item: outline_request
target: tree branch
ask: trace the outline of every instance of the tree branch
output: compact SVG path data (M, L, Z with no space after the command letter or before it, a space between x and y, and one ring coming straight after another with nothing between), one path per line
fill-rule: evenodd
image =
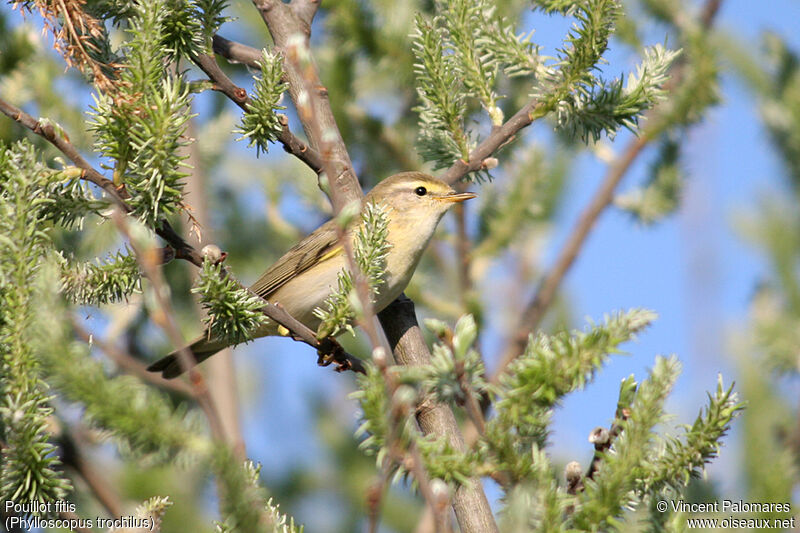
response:
M129 208L125 202L127 196L124 191L117 188L112 181L106 178L92 167L80 154L76 147L65 137L61 136L56 130L52 123L39 121L15 106L0 98L0 111L15 121L48 141L64 154L78 167L84 171L82 178L96 185L105 191L113 201L128 212Z
M398 362L410 366L418 366L430 364L431 357L416 319L413 302L402 294L399 298L378 314L381 323ZM493 515L479 478L471 478L469 483L458 488L453 496L453 506L461 531L465 533L486 533L498 531ZM464 452L466 448L461 432L452 410L445 404L433 403L417 412L417 420L424 434L446 439L455 450Z
M321 85L313 59L309 57L306 62L286 61L286 77L291 98L300 115L306 135L311 145L322 152L323 161L328 161L332 170L326 170L331 190L337 191L337 198L332 198L335 208L361 198L363 195L345 146L333 116L326 89ZM404 295L378 314L381 323L398 362L402 364L430 364L431 355L418 327L412 304ZM495 532L497 527L479 479L475 478L469 484L458 489L453 497L453 507L462 533ZM304 35L307 42L301 20L291 7L278 0L253 0L254 5L258 8L273 38L276 49L286 56L298 34ZM424 413L419 413L417 417L423 433L448 438L463 451L464 442L452 411L447 405L437 404ZM316 125L309 115L304 117L301 110L310 100L311 106L310 115L316 119ZM310 85L313 98L306 87Z
M469 161L458 160L439 178L448 183L453 184L471 172L478 171L485 167L485 160L491 156L504 145L512 140L517 132L529 125L539 116L540 105L536 100L531 100L501 126L492 129L489 136L480 143L470 154Z
M612 203L617 186L633 162L650 140L643 136L633 140L623 154L614 163L587 207L583 211L554 264L541 281L533 299L527 305L521 315L512 337L491 377L491 382L496 383L502 373L511 361L523 353L527 344L529 332L537 328L553 300L564 277L573 264L591 230L602 212Z
M323 159L328 159L334 170L328 176L331 186L336 185L342 193L343 205L364 196L355 173L348 153L334 118L328 97L327 89L321 84L313 58L309 58L310 67L303 73L290 61L285 62L285 72L289 95L298 111L311 96L306 89L305 79L309 79L315 95L312 111L320 127L315 129L311 121L301 116L301 121L310 145L317 150L326 145L330 147L330 153L322 154ZM287 52L300 36L304 36L306 48L309 34L306 30L303 22L289 5L279 0L253 0L253 4L259 11L272 36L276 50L286 56ZM331 136L323 139L319 136L321 132Z
M320 5L321 0L292 0L289 6L292 11L302 24L303 30L306 36L310 36L313 19Z
M86 483L97 500L105 509L109 517L116 518L124 515L124 510L119 498L114 489L98 471L94 464L88 460L82 451L83 441L78 432L65 428L60 436L60 442L63 452L63 461L65 465L71 466Z
M251 68L260 69L260 62L262 55L261 51L255 48L225 38L215 33L212 39L212 46L214 52L226 58L230 63L239 64L243 64Z
M199 55L193 59L197 65L214 83L214 89L224 94L242 109L247 110L250 100L245 89L237 86L222 70L214 57L210 55ZM293 134L288 128L288 120L284 115L284 120L281 121L282 129L278 137L285 150L295 156L302 161L318 174L322 171L323 161L319 153Z
M161 268L153 248L144 248L132 237L126 216L119 211L115 211L114 220L119 230L128 240L136 255L137 261L142 268L145 276L150 280L157 307L151 314L153 321L163 329L172 343L177 348L178 359L183 371L187 372L197 402L206 415L214 440L218 443L226 443L219 414L206 386L203 376L195 368L196 364L190 350L186 345L177 325Z

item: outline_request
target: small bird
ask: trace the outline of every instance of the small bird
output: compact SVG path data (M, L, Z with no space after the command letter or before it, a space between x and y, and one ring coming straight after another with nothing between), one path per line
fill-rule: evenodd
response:
M457 203L476 197L474 193L458 193L443 181L421 172L403 172L382 180L367 195L364 202L386 206L388 222L387 240L390 245L387 256L384 280L375 298L374 311L380 312L403 292L410 280L440 220L450 207ZM294 317L311 329L316 330L321 320L313 313L337 287L338 275L346 266L346 256L338 238L336 220L330 220L304 238L279 259L250 287L251 291L272 303L279 303ZM197 364L228 346L225 340L212 337L206 332L188 346ZM149 371L162 373L164 378L171 379L184 372L175 351L149 366ZM279 334L279 326L270 320L251 333L253 338Z

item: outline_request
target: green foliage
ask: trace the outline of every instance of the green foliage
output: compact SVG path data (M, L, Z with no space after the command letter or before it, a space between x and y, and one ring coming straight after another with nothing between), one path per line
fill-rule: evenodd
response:
M42 328L49 328L51 340L42 348L42 360L47 380L64 399L83 405L83 417L86 422L105 432L114 439L121 450L149 463L164 463L178 459L182 464L190 458L207 453L210 443L203 435L195 412L186 412L185 408L175 409L165 395L130 376L109 377L99 361L91 357L86 346L71 340L63 325L65 316L54 313L47 316L50 321L42 323ZM53 332L54 324L59 324L58 335Z
M0 372L3 400L0 404L0 419L2 423L3 459L0 475L0 494L3 500L24 501L50 501L63 498L70 486L57 469L60 462L54 454L55 448L49 441L49 418L52 414L47 384L41 378L41 368L36 356L34 325L40 311L38 301L42 294L37 282L49 243L47 207L54 201L49 193L52 172L41 164L32 146L27 143L19 143L11 147L0 147Z
M647 462L651 457L653 442L653 428L664 419L663 404L680 372L680 367L676 358L667 359L659 357L647 380L641 383L629 408L630 413L622 431L615 441L611 452L604 455L602 464L593 479L586 480L586 487L580 498L580 504L573 517L574 525L583 530L613 526L622 515L623 509L632 505L634 501L634 489L645 479Z
M516 34L513 26L506 18L499 15L496 6L486 0L476 1L459 0L451 2L436 2L437 15L430 19L417 14L413 45L415 58L414 69L417 81L417 91L421 104L414 109L419 113L419 147L423 159L434 162L434 169L446 168L459 159L468 160L470 151L474 145L473 136L466 128L465 122L469 99L475 99L487 113L494 127L502 124L504 116L498 102L500 96L496 93L497 77L501 70L510 76L530 75L539 67L538 48L530 41L532 34Z
M585 140L590 138L596 142L603 132L612 139L620 126L624 127L635 133L638 127L638 120L642 113L664 98L662 86L667 79L667 72L679 52L668 50L659 44L644 50L643 62L637 66L636 73L631 73L625 84L621 78L609 82L602 80L595 80L588 93L584 87L577 89L575 93L558 103L559 125L571 135L580 137Z
M243 288L223 270L221 262L216 264L207 257L203 264L202 270L192 291L200 295L200 303L207 312L207 317L204 321L211 337L225 340L228 344L237 344L251 340L253 330L266 323L267 318L261 311L264 304L262 299Z
M676 139L668 138L661 143L658 157L651 166L649 179L643 187L618 196L615 200L615 205L629 212L639 221L646 224L651 224L673 213L679 206L684 183L683 171L680 165L680 144Z
M781 38L773 34L766 34L765 42L769 87L761 97L761 116L788 170L795 189L800 188L800 60L797 53L790 50Z
M430 21L418 14L416 21L413 48L416 61L413 67L417 78L417 92L421 102L415 109L420 116L419 150L423 159L434 162L434 170L447 167L458 159L468 159L471 146L464 125L464 117L466 106L463 83L460 78L456 56L449 52L442 17L437 17Z
M162 4L152 4L149 8L163 10L162 20L163 41L159 44L168 51L167 59L172 60L185 57L192 57L207 51L207 42L204 38L206 33L202 23L201 13L196 8L197 4L196 0L173 0Z
M688 484L691 479L699 477L705 464L709 462L718 455L721 439L729 429L732 419L744 408L744 404L738 402L737 395L733 393L732 387L724 388L721 375L719 376L717 388L714 394L708 394L709 404L701 410L692 426L684 426L684 433L681 438L668 437L665 441L663 450L651 466L652 474L646 478L641 490L658 490L665 485L677 491Z
M682 49L681 78L671 91L670 98L660 106L658 115L648 129L648 133L653 137L669 129L678 128L692 124L700 120L707 109L718 102L719 98L717 49L715 44L704 27L685 16L683 2L672 0L665 2L646 0L641 4L650 14L668 24L677 35L677 39Z
M439 401L454 404L463 404L468 394L476 398L488 391L489 387L484 378L485 370L480 354L472 346L477 336L477 327L473 315L466 315L457 320L451 344L438 343L433 347L431 364L421 369L418 378L422 389L433 394ZM430 321L425 321L430 330L434 324Z
M526 351L510 365L507 371L501 378L494 404L496 415L487 425L486 444L488 451L495 456L499 466L515 480L525 480L532 470L531 458L526 451L533 445L544 448L552 407L565 395L586 385L605 361L610 353L616 352L618 345L631 339L655 318L655 313L643 310L633 310L628 312L606 317L605 324L596 325L586 332L561 332L550 336L542 334L530 338Z
M526 148L525 152L506 165L508 187L502 193L495 188L487 188L481 192L482 203L478 221L478 235L475 240L475 246L472 253L474 257L493 256L506 250L521 238L534 239L537 235L536 230L544 226L553 214L558 204L564 187L570 159L567 155L561 156L546 153L543 147L535 145Z
M358 401L361 412L361 423L355 432L356 438L361 439L359 446L367 455L376 455L376 465L382 465L387 456L387 443L390 431L390 419L386 416L389 411L390 402L383 377L375 365L367 365L366 374L357 376L358 389L349 396Z
M584 387L606 360L608 355L616 352L618 345L631 339L649 325L657 316L649 310L632 310L605 317L604 324L594 325L586 332L562 332L551 335L540 334L531 337L524 353L511 364L501 382L503 391L497 405L499 418L507 415L517 418L510 413L530 404L549 407L555 404L560 397L574 390Z
M609 450L599 454L597 470L582 480L581 489L573 495L558 484L555 470L544 449L552 405L577 388L584 386L609 353L616 352L619 344L632 338L654 319L653 312L636 310L607 317L588 331L532 337L525 354L512 364L497 388L488 388L482 378L482 364L469 371L476 331L474 322L469 315L460 319L452 333L444 323L429 319L428 327L451 342L434 346L434 363L416 367L390 367L383 372L370 365L367 374L359 378L359 391L353 394L361 405L362 423L356 434L363 438L361 448L378 458L379 466L390 460L397 477L407 475L403 458L415 448L421 453L428 475L457 487L470 482L471 477L489 474L502 485L506 504L502 515L506 531L592 531L618 528L626 509L648 505L655 496L662 497L666 490L681 491L718 452L721 440L742 407L732 390L719 382L717 390L691 426L686 426L681 437L661 437L653 429L666 420L663 404L681 370L676 358L658 358L647 380L637 383L632 376L622 381ZM466 405L467 394L478 396L487 392L495 410L476 444L466 451L458 450L445 438L423 437L407 417L415 408L442 400L456 407ZM396 384L392 394L386 383ZM476 379L462 379L464 373ZM664 521L673 520L665 513Z
M379 204L367 203L362 211L360 218L360 224L354 234L353 245L353 253L356 264L369 285L371 298L375 297L384 283L387 255L391 247L387 240L388 232L388 213L386 207ZM335 336L344 330L354 333L351 322L360 312L354 288L352 274L344 269L338 276L337 288L324 302L325 309L317 308L313 314L322 320L317 331L317 337Z
M549 14L556 13L565 14L569 14L578 8L585 0L532 0L533 7Z
M211 54L211 42L214 35L222 24L232 19L221 14L228 6L227 0L193 0L193 4L197 9L203 34L204 44L207 52Z
M589 139L596 141L604 133L612 138L620 126L636 132L640 115L664 97L662 86L667 78L666 73L678 53L657 45L645 49L642 62L624 83L622 78L606 81L595 74L608 46L608 42L621 8L615 0L588 0L569 8L577 20L558 56L556 63L545 68L533 94L540 102L540 115L555 111L559 126L572 136L578 136L585 141ZM547 11L564 11L559 7L553 6Z
M667 70L677 54L659 45L640 50L638 19L622 17L617 0L580 0L406 2L344 0L317 12L312 43L337 121L360 178L420 167L412 139L417 136L422 157L440 169L466 158L491 126L499 125L533 95L532 121L552 114L565 134L595 140L624 128L637 132L642 113L659 101ZM484 303L476 294L455 298L450 284L441 283L426 295L444 302L443 315L459 319L452 331L442 322L427 322L439 335L430 366L369 368L355 395L362 409L361 446L384 474L410 478L407 462L421 456L427 477L448 483L452 491L488 475L501 487L503 531L612 530L649 515L653 531L681 525L682 516L653 512L654 497L683 488L719 450L720 441L740 407L730 389L719 386L695 421L673 437L654 432L667 419L662 404L678 371L674 361L658 359L650 378L640 385L632 377L622 381L611 449L599 457L600 468L577 494L567 494L546 445L554 408L570 392L588 385L607 358L653 318L645 311L612 316L585 332L538 334L496 385L489 385L476 343ZM16 193L0 197L0 351L2 367L3 494L41 492L47 500L62 498L65 487L47 433L60 407L77 403L92 427L113 438L124 454L114 462L133 472L145 461L162 464L157 481L126 485L114 479L127 502L215 480L220 504L218 531L298 532L259 485L259 469L213 443L190 410L132 378L109 375L107 365L72 338L71 312L56 291L59 279L69 303L104 307L86 311L135 357L150 356L148 308L109 306L141 288L136 259L108 237L111 224L83 226L84 217L103 216L108 203L73 168L47 169L30 150L28 162L0 158L0 170L24 168L24 180L10 182ZM90 53L116 82L98 96L92 127L100 154L138 217L150 230L181 207L183 155L191 92L208 91L213 83L204 79L187 82L184 60L207 52L228 8L225 0L86 0L85 11L107 24ZM268 169L229 156L225 137L236 121L217 97L201 107L206 116L194 134L203 144L193 150L213 212L234 214L206 223L228 247L237 268L263 270L263 260L300 234L286 208L294 209L294 187L314 208L320 205L317 186L294 165L270 156ZM500 172L504 180L484 191L476 238L470 225L472 282L498 265L520 271L520 285L537 274L540 245L552 221L577 150L546 144L533 148L521 134L502 154L524 147ZM674 98L661 104L644 132L647 141L669 131L643 188L617 201L643 221L655 220L677 208L683 178L679 164L681 127L697 119L716 98L716 48L680 0L642 2L682 49ZM762 233L777 275L759 289L753 311L759 347L769 354L767 368L795 373L800 292L796 279L798 220L773 212ZM0 93L22 99L15 104L61 120L65 108L82 115L52 87L62 88L61 67L31 45L30 30L4 33L0 24L0 74ZM754 499L791 499L792 456L773 437L789 433L794 413L775 398L748 420L749 452L764 464L750 465ZM276 494L284 506L315 497L333 483L348 484L350 501L335 507L347 516L341 532L363 528L364 488L376 475L370 458L331 460L326 453L325 468L292 471ZM204 263L197 289L209 312L210 333L233 343L246 341L264 321L260 300L243 290L216 265ZM281 55L265 52L238 130L260 154L285 126ZM795 57L777 45L770 49L764 115L785 157L792 157ZM446 401L460 419L478 419L467 406L476 399L487 406L484 429L465 451L446 438L423 437L414 416L434 403ZM382 284L387 248L380 213L366 213L354 235L356 261L376 294ZM555 59L541 57L531 34L516 29L529 5L542 11L576 17L577 23ZM643 61L634 73L609 80L600 73L610 34L622 22ZM359 311L349 274L343 271L337 294L328 301L320 336L347 330ZM265 222L252 225L252 188L242 189L242 176L262 176L268 190ZM387 516L395 494L381 501L381 528L411 530L420 500L407 495L402 520L391 523ZM189 306L187 273L170 265L165 270L178 314ZM457 279L446 244L420 270L417 280L435 263L437 279ZM327 397L319 431L347 431L340 408ZM199 522L206 493L199 487L179 504ZM81 122L63 122L79 150L89 152ZM160 516L170 502L153 498L139 512ZM53 226L73 231L56 231L60 261L47 234ZM350 439L338 443L341 455L357 453ZM235 81L245 72L230 64L225 69ZM217 163L232 180L216 180ZM748 390L765 389L771 381L763 379ZM11 395L23 383L29 396ZM420 127L414 122L415 88ZM165 466L178 457L181 471ZM25 260L36 267L23 274Z
M165 8L163 0L143 0L136 4L128 32L132 39L125 44L125 68L121 71L118 92L113 94L103 93L96 97L90 127L96 136L95 148L114 161L114 178L116 183L124 183L131 197L129 201L133 215L149 226L154 226L159 218L176 210L181 204L184 173L180 169L186 157L180 150L189 143L184 136L190 113L189 86L165 68L171 53L162 43L166 37L169 11ZM176 50L190 43L178 39L173 44Z
M61 277L62 291L69 300L79 305L98 305L122 301L130 295L137 292L141 292L141 275L137 261L134 255L129 252L119 252L103 261L99 259L94 263L63 260Z
M79 178L81 174L81 170L75 167L68 167L60 171L52 171L47 188L47 194L53 199L45 209L46 218L55 225L68 229L82 229L85 218L90 215L101 216L101 212L110 206L104 198L97 199L91 191L87 183Z
M282 120L286 120L285 116L276 114L278 110L286 109L279 103L287 86L282 80L283 72L283 56L278 53L269 52L264 48L260 62L261 77L254 77L255 81L253 96L246 111L242 116L241 123L236 131L249 139L249 146L256 146L257 154L261 151L267 152L269 142L275 142L282 129Z
M548 106L552 107L561 102L571 93L591 90L597 81L593 73L607 49L609 39L613 31L615 21L620 11L619 3L615 0L588 0L575 3L574 12L576 23L568 34L563 47L559 51L558 61L545 80L550 82L555 90L549 90Z
M487 20L491 20L494 9L485 1L458 1L441 3L439 11L442 12L442 20L446 28L451 50L457 59L456 71L461 74L464 84L465 94L477 98L493 120L493 124L502 124L502 112L496 105L497 96L493 90L498 70L491 63L487 62L476 38L480 33ZM495 61L499 60L495 54Z
M271 498L267 499L264 489L259 484L261 466L249 461L240 466L226 450L220 448L215 455L215 467L220 474L220 478L224 486L223 505L223 522L217 522L215 529L216 533L303 533L303 527L295 525L294 520L281 513Z

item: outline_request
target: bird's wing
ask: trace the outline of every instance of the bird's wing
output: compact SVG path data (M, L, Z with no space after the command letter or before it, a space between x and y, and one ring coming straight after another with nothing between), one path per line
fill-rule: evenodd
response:
M298 243L285 254L266 271L250 288L254 292L263 298L267 298L290 280L316 264L336 256L343 250L339 242L334 219L321 226Z

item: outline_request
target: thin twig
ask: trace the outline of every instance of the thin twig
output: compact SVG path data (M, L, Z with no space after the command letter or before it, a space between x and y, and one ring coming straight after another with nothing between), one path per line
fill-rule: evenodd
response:
M588 236L600 215L613 201L616 188L638 155L648 143L648 139L644 136L635 138L622 155L616 161L609 171L587 207L583 211L554 264L544 277L538 287L534 297L521 314L513 336L503 354L497 367L490 377L491 383L497 383L499 377L509 364L525 350L529 332L537 328L553 300L564 277L573 264Z
M98 172L81 156L77 149L69 140L58 133L52 123L47 122L43 123L15 106L0 98L0 111L17 122L48 141L63 153L78 167L84 171L82 178L96 185L108 193L112 200L127 212L129 208L125 202L126 197L122 191L115 186L113 182Z
M157 374L147 371L147 365L122 349L88 332L77 320L73 320L73 329L83 341L96 346L112 360L122 370L146 382L169 391L193 398L195 394L194 389L185 382L177 380L167 380Z
M540 116L541 107L537 100L533 99L528 102L501 126L493 128L489 135L471 152L468 161L460 160L456 161L440 178L447 183L453 184L471 172L478 171L485 167L485 160L494 155L497 150L514 139L518 132L529 125Z
M224 94L242 109L247 110L250 104L250 99L245 89L237 86L222 70L213 55L203 55L195 56L194 61L197 65L214 83L214 89ZM287 119L281 121L282 128L277 140L283 145L284 149L302 161L318 174L322 171L323 162L319 153L293 134L290 130Z
M230 446L234 455L241 463L247 459L246 447L241 428L240 418L239 393L237 385L233 354L231 348L224 348L206 363L206 375L209 389L220 413L226 440ZM195 224L203 229L202 236L209 242L214 242L213 230L208 209L209 192L207 186L207 176L200 160L199 147L197 143L192 143L184 149L191 169L184 185L184 196L191 202L193 219L188 230L184 228L187 241L197 248L203 247L200 231L192 231ZM196 314L198 319L208 318L208 314L200 304L200 296L195 293L194 297ZM191 280L196 280L199 276L198 271L187 264L186 271ZM187 127L187 134L191 137L195 137L196 124L194 120L190 120ZM167 380L171 382L183 382L179 380Z

